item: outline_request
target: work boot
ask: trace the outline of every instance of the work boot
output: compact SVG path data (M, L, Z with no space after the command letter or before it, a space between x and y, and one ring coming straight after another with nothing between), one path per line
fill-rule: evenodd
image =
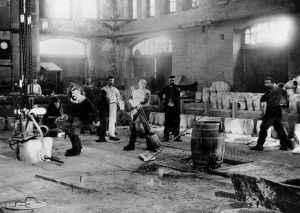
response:
M127 151L134 150L135 149L135 145L134 144L130 144L130 142L128 145L124 147L124 150Z
M82 150L75 150L77 151L73 150L72 151L66 152L65 155L67 157L80 155L81 151Z
M100 138L95 141L97 142L106 142L106 141L105 137L98 137Z
M263 151L263 146L259 145L257 145L255 146L250 148L250 150L261 151Z
M109 138L110 140L119 141L121 139L115 136L111 136L110 134Z
M66 153L70 153L73 152L73 148L66 150Z

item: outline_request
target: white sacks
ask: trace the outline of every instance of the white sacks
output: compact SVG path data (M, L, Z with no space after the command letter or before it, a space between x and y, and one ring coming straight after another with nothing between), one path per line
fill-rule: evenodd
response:
M223 81L217 81L216 83L215 81L215 85L217 92L218 93L222 93L229 92L230 90L230 86L226 83Z
M187 128L188 124L188 119L189 115L184 114L180 114L180 127L183 128Z
M203 92L202 96L203 102L206 102L210 100L210 88L209 87L205 87L203 88Z
M291 113L298 113L298 106L300 103L299 104L300 96L299 94L291 94L289 97L289 109Z
M225 118L224 120L224 124L225 132L227 133L231 133L231 120L235 119L233 118Z
M164 125L165 121L165 114L163 113L156 112L155 115L155 123L156 125L160 125L160 126Z
M222 105L224 109L230 109L231 107L232 101L232 97L231 93L227 92L229 93L225 93L222 98Z
M150 112L149 117L149 123L151 124L155 124L155 112Z
M253 102L253 94L251 93L249 93L246 95L245 96L247 108L248 111L254 111Z
M231 128L231 132L234 134L244 134L244 121L246 120L242 119L235 119L231 120L230 126Z
M244 124L244 133L247 135L251 135L253 134L254 126L254 121L251 119L245 119Z

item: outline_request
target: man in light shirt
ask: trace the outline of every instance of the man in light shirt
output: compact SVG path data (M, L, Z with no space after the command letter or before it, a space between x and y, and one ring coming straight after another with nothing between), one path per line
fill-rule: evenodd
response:
M41 95L42 95L42 92L41 87L37 82L37 78L38 77L34 76L32 82L32 83L27 86L27 90L28 94Z
M109 103L109 129L108 127L109 135L109 139L114 140L119 140L119 139L115 134L115 129L117 113L117 105L119 105L120 109L120 110L124 110L124 103L120 94L119 90L115 87L113 85L114 81L114 77L110 76L108 78L107 86L103 87L102 90L105 90L107 94L107 96L106 96Z

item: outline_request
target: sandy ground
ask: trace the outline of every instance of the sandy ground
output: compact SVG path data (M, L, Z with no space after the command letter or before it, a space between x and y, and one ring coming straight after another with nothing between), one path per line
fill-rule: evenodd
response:
M118 136L122 139L117 142L110 141L106 143L95 143L96 136L88 134L81 135L83 147L81 156L66 158L64 154L65 150L70 147L69 139L55 138L51 155L61 158L65 163L61 166L48 162L44 162L35 165L31 165L15 160L14 151L9 148L7 139L11 133L5 132L1 134L0 147L0 167L1 171L0 178L1 182L0 205L2 212L15 212L4 208L13 201L23 200L30 195L47 203L46 207L34 210L34 212L73 212L138 212L201 212L205 213L212 212L218 207L230 203L236 202L236 200L215 196L215 191L223 191L234 192L230 181L223 178L208 176L194 172L184 172L164 167L156 167L153 163L157 162L165 164L172 162L178 163L191 155L190 151L182 149L167 148L152 162L146 165L139 172L131 173L143 163L137 155L146 151L144 139L138 138L136 150L128 152L123 151L123 147L127 144L129 133L128 128L118 128ZM48 181L34 176L39 175L68 184L68 186ZM183 137L185 144L189 146L190 138ZM185 161L186 169L191 167L191 161ZM185 165L181 163L181 167L185 169ZM26 210L17 212L31 212ZM76 189L77 185L82 189ZM71 188L71 184L76 187Z

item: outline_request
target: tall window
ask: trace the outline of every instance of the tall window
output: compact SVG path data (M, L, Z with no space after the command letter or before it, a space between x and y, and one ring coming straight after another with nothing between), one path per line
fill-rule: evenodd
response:
M172 41L166 38L162 37L159 37L155 38L151 38L143 41L139 43L132 48L132 54L135 55L149 55L167 53L171 53L172 51Z
M86 18L90 19L94 19L98 18L97 15L97 10L98 6L97 4L97 0L84 0L83 3L83 17Z
M149 17L151 17L155 16L155 0L148 0L148 11Z
M199 6L199 0L192 0L192 8L198 8Z
M291 36L291 32L292 26L291 22L288 20L278 20L276 21L266 22L258 24L252 27L245 30L245 39L244 41L246 45L252 45L252 46L261 44L282 45L286 44L289 40Z
M57 18L70 18L71 16L71 4L70 0L55 0L54 3L54 16Z
M176 10L176 0L169 0L169 9L170 13L177 11Z
M137 19L137 0L132 0L132 17L133 19Z
M73 40L67 39L51 39L49 40L41 41L40 44L40 50L41 54L60 55L69 55L84 56L85 54L85 46L84 44Z

